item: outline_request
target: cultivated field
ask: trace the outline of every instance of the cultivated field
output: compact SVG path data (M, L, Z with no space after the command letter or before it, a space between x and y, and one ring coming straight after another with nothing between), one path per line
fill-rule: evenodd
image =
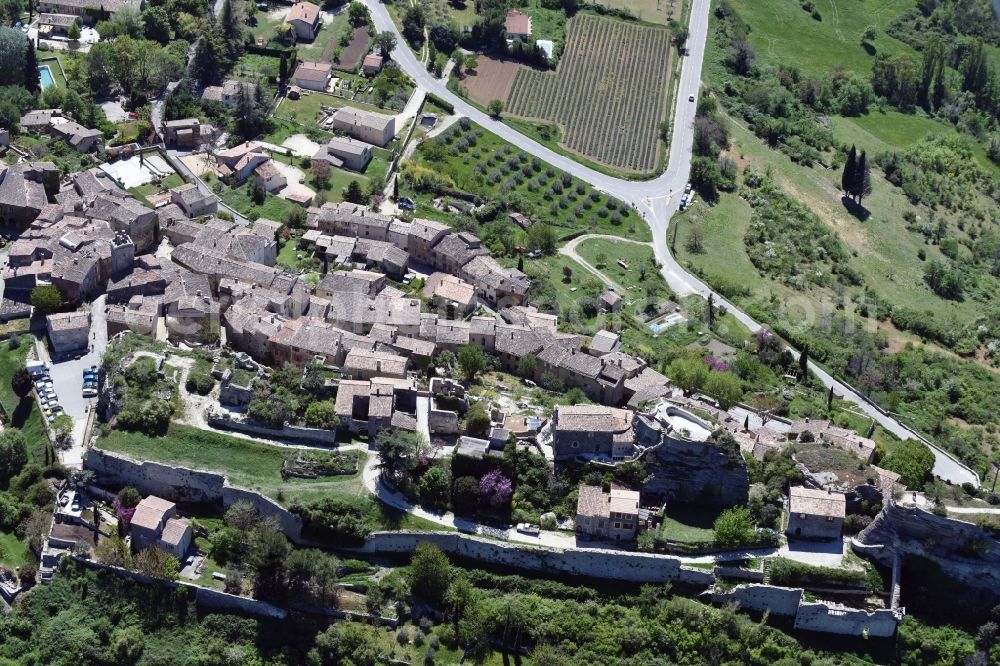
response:
M562 126L562 146L608 167L633 172L647 172L656 169L660 145L658 134L660 125L667 115L672 53L669 30L589 15L577 15L568 24L567 46L555 73L523 69L517 74L508 102L509 112L516 116L552 121Z
M507 100L510 94L513 83L519 71L526 68L513 61L493 58L483 55L479 55L476 69L471 71L467 70L463 73L459 86L463 88L470 99L484 106L497 99L502 100Z

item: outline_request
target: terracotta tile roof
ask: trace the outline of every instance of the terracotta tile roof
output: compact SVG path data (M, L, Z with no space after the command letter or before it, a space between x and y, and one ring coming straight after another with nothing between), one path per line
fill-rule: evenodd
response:
M831 492L824 490L807 488L800 486L794 486L789 489L789 507L790 513L798 513L816 516L844 518L846 510L846 499L844 494Z

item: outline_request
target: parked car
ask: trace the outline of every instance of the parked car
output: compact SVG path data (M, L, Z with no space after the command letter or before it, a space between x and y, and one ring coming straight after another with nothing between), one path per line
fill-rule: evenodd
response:
M68 505L70 500L69 496L65 494L64 494L60 496L59 501L60 506L64 507Z
M97 396L97 392L96 388L85 388L82 393L83 398L91 398Z
M398 206L406 210L413 211L415 210L415 204L413 200L407 197L400 197L397 202Z
M536 259L541 258L542 254L541 250L535 249L537 250L533 250L527 254L528 258L532 259Z
M690 94L688 100L689 98L689 102L694 102L695 100L695 96L694 94Z
M528 535L537 536L540 534L540 526L528 523L518 523L516 527L517 531Z

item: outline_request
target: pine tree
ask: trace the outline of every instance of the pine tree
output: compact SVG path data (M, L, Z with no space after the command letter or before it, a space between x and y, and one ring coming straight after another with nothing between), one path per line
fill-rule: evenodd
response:
M24 85L26 89L33 93L39 92L41 88L40 76L38 69L35 48L32 40L28 39L24 65Z
M866 153L862 151L857 164L855 175L855 179L854 194L859 205L862 203L863 198L871 194L872 189L870 167L867 161Z
M857 154L856 147L852 145L843 169L841 184L842 184L842 189L846 195L850 196L853 194L853 190L855 179L855 174L857 166Z

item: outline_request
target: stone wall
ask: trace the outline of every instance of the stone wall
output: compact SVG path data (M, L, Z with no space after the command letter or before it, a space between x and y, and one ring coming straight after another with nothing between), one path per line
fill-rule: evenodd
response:
M879 637L889 637L894 636L899 619L896 613L887 609L883 609L870 612L827 602L803 602L799 607L795 617L794 629L854 636Z
M661 555L602 549L552 549L508 542L500 542L455 532L378 532L371 535L365 545L354 550L365 553L411 553L420 542L432 542L448 554L467 559L526 571L543 572L557 572L568 575L634 582L677 582L697 586L708 586L714 582L713 573L704 570L683 568L678 558Z
M665 442L646 454L643 458L653 476L642 488L644 498L661 497L664 501L709 503L728 506L746 503L749 486L749 480L746 468L738 449L732 454L713 442L706 443L670 440Z
M270 499L257 492L230 485L224 475L171 466L149 461L139 462L115 453L91 447L83 464L85 468L95 472L99 484L115 488L132 485L143 495L153 494L180 503L192 503L216 505L223 509L238 501L249 501L265 516L274 516L278 521L284 533L295 542L302 542L301 529L301 519Z
M429 411L428 423L429 431L433 434L456 434L460 432L458 414L454 411L435 408L433 399Z
M331 445L336 444L337 434L336 430L330 430L285 424L279 429L254 424L209 414L207 421L211 427L223 430L229 430L263 437L269 439L300 441L321 444Z
M282 619L287 618L288 612L268 602L226 593L221 591L203 587L194 583L179 580L173 581L153 577L142 573L73 556L69 556L74 560L91 569L107 571L117 576L130 579L146 585L158 585L175 589L184 588L194 592L196 604L204 608L219 611L238 613L255 617Z
M768 611L772 614L787 617L794 617L794 628L803 630L854 636L889 637L894 634L901 615L891 610L883 609L870 612L827 601L807 602L802 589L750 584L737 586L727 591L712 590L711 599L717 603L738 602L740 608L760 612Z
M727 591L713 591L711 596L713 601L719 603L724 603L736 600L741 608L760 612L768 611L775 615L795 617L803 596L803 590L799 588L786 588L767 585L749 585L739 585Z

